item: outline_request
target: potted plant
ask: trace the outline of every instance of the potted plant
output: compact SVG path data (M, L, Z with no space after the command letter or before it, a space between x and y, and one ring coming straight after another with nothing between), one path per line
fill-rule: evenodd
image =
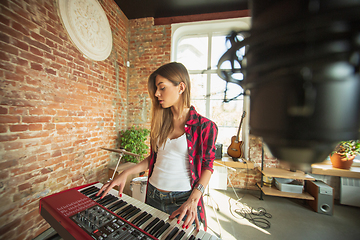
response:
M333 166L333 167L337 168L346 169L350 169L351 166L353 162L353 160L357 154L360 154L360 140L349 140L347 141L341 141L330 154L330 159Z
M120 148L122 148L129 152L140 155L141 160L142 159L144 154L146 154L149 147L145 144L147 137L150 132L148 129L137 127L132 126L131 128L126 130L120 131L119 141L120 145ZM132 162L137 163L139 162L139 158L130 155L124 154L125 155L121 158L126 162Z

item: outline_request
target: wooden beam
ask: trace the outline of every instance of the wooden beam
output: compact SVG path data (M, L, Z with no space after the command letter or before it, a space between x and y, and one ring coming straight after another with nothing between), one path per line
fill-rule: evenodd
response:
M220 12L214 13L209 13L192 15L178 16L171 17L157 18L154 19L154 25L169 25L175 23L195 22L198 21L216 20L223 19L235 18L244 17L249 17L250 15L250 10L237 10L235 11Z

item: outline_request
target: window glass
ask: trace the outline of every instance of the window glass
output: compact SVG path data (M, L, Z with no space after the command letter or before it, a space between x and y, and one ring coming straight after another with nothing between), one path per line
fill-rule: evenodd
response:
M225 146L230 145L232 136L237 136L238 128L243 110L243 96L241 96L232 101L228 102L224 102L224 94L226 82L218 77L216 74L211 74L211 83L210 106L210 118L217 124L219 129L218 134L218 138L217 142L221 143ZM242 92L242 88L238 84L229 83L228 86L227 97L233 98Z
M244 91L239 85L232 83L227 84L226 98L225 99L226 81L217 76L217 65L220 58L227 50L231 46L225 42L228 33L211 32L210 31L205 34L183 34L179 39L175 48L175 61L183 63L189 71L191 82L191 103L200 114L210 119L216 123L219 129L217 143L222 143L225 153L227 148L231 143L231 137L237 135L241 118L243 111L243 96L238 95ZM230 62L226 62L221 67L231 69ZM240 73L236 73L236 79L242 80L244 76ZM244 48L238 50L238 54L244 54ZM234 66L239 68L239 65Z
M206 100L191 100L191 105L193 105L198 113L199 113L204 116L205 116L206 108Z
M225 90L226 82L218 77L216 74L211 74L211 82L210 105L210 118L215 120L216 118L216 123L221 126L228 127L235 127L238 125L239 121L238 121L241 117L243 110L243 97L242 95L232 101L228 102L224 102L224 94ZM228 83L228 89L226 95L227 99L234 98L244 91L242 89L238 84Z
M211 57L211 65L212 69L216 69L218 62L221 56L226 52L228 48L227 48L225 40L226 40L226 36L222 35L221 36L217 35L219 36L213 36L212 38ZM230 68L230 64L229 64L225 66L227 67L225 68Z
M178 43L177 48L177 61L183 63L188 70L203 70L207 68L208 48L208 37L199 35L200 36L194 35L196 36L186 36L181 39Z
M243 89L237 84L233 83L230 82L226 84L226 81L222 79L216 74L211 74L211 89L210 98L216 100L222 100L227 103L227 102L231 103L230 102L231 99L241 101L243 100L241 93L243 93Z
M200 100L205 100L206 95L207 81L207 75L203 74L190 74L191 88L191 99L197 100L202 99Z

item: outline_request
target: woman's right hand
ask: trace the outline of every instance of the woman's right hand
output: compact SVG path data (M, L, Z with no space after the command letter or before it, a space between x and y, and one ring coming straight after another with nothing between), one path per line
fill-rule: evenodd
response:
M127 173L126 175L123 171L122 173L118 175L115 179L104 184L97 194L95 195L98 196L104 191L104 192L101 197L101 199L113 188L116 186L119 186L119 197L122 197L122 193L127 180Z
M131 167L126 169L119 174L115 179L103 185L102 187L96 195L97 196L99 196L104 190L104 192L101 197L102 199L114 186L119 186L119 196L121 197L124 188L128 177L130 175L139 173L148 169L149 162L150 158L150 154L149 156L139 163Z

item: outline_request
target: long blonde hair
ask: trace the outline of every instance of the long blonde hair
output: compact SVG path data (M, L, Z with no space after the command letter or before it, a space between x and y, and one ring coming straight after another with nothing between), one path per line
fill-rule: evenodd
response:
M180 96L183 103L181 107L180 112L185 108L190 108L190 78L187 70L183 64L175 62L171 62L160 67L156 70L149 76L148 83L148 89L149 95L152 101L151 116L152 117L151 122L150 143L153 150L157 152L158 146L162 146L166 142L167 138L174 128L173 123L173 114L170 108L162 108L158 100L155 96L156 88L156 76L159 75L169 80L177 87L182 81L186 86L184 92Z

